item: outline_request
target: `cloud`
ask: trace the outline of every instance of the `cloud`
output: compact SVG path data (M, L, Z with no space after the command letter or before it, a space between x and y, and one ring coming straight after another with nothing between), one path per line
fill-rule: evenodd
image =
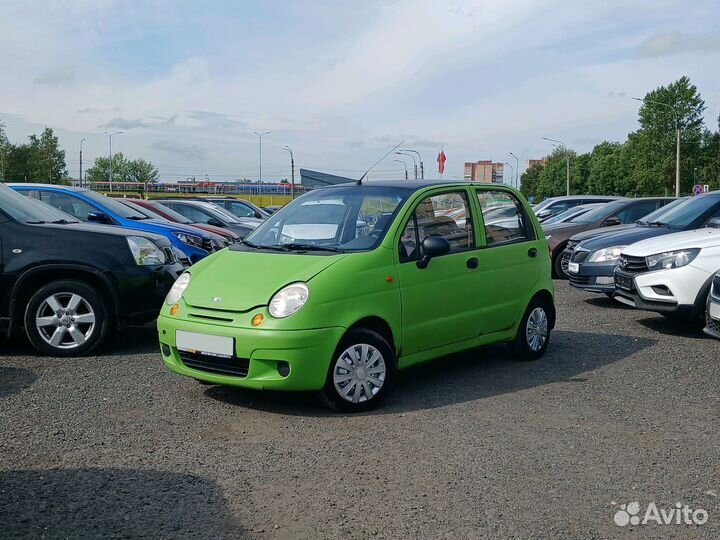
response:
M77 110L78 115L79 114L94 114L99 112L99 109L98 109L94 107L87 107L82 109Z
M663 31L652 34L641 43L638 50L640 57L658 57L697 51L712 51L720 49L720 36L715 33L711 34L691 34L674 31Z
M57 86L67 84L75 79L75 69L72 67L64 67L52 70L40 74L35 77L34 83L38 85L48 85Z
M129 130L137 128L144 128L149 126L145 122L139 119L135 120L126 119L121 117L115 117L107 123L97 127L102 128L125 129Z
M194 145L188 145L165 140L166 141L158 141L152 145L153 148L169 154L179 155L189 160L202 160L206 158L208 154L207 149Z
M247 124L243 121L239 119L237 115L229 113L222 113L200 110L193 110L188 113L188 117L199 122L205 127L218 128L247 128Z

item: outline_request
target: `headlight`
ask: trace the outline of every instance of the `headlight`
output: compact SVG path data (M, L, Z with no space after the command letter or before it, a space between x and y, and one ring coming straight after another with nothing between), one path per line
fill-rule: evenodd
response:
M166 258L164 253L157 245L147 238L136 236L128 236L126 239L130 250L134 258L137 265L158 265L166 263Z
M190 282L191 274L187 272L185 272L177 279L171 288L166 297L165 302L169 305L175 304L179 301Z
M622 250L628 246L613 246L596 251L589 257L588 262L605 262L617 260L620 257Z
M687 265L695 259L701 250L696 248L694 249L681 250L662 253L646 257L646 260L649 270L657 270L670 269L682 267Z
M269 308L270 315L276 318L284 318L289 316L298 311L306 302L309 296L309 290L306 284L302 282L298 282L286 286L275 294L270 301Z
M202 237L194 235L183 232L176 231L176 232L171 233L182 242L191 246L201 248L202 246Z

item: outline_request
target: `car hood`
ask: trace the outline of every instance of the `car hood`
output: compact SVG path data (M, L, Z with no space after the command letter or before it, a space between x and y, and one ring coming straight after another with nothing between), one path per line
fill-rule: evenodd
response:
M150 222L157 225L161 225L172 229L173 231L186 233L201 237L202 238L210 238L210 235L206 231L192 225L165 221L153 219L152 218L147 220L141 220L145 222L145 223Z
M160 247L170 247L170 242L166 237L145 231L131 229L113 225L96 224L85 222L80 223L58 224L43 224L42 227L53 227L65 230L74 230L114 236L120 236L124 237L135 236L148 238Z
M236 220L242 225L248 226L254 229L265 221L257 218L243 217L237 217Z
M653 227L637 226L637 227L612 233L605 234L583 241L581 245L585 249L592 251L609 247L623 245L628 246L637 242L644 240L674 233L679 231L664 227Z
M694 248L703 248L716 247L720 246L720 229L710 228L693 230L681 232L665 235L661 238L653 238L642 241L629 246L622 252L627 255L643 257L659 253Z
M585 240L603 235L615 233L638 227L634 222L630 224L625 224L606 227L584 231L574 234L571 238L571 240L580 242Z
M307 282L320 273L347 256L346 254L328 255L318 255L249 251L237 251L226 249L202 260L189 270L192 275L191 282L183 296L186 304L197 307L220 310L243 312L268 304L273 294L290 283L301 281Z

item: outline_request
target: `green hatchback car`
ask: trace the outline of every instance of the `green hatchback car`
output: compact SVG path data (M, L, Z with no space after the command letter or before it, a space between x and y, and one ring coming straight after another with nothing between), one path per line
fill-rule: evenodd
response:
M516 356L528 360L539 358L546 350L555 320L554 294L548 245L542 230L527 202L515 189L500 185L458 182L408 181L346 184L310 191L272 215L243 241L203 259L181 275L169 293L157 322L163 359L170 370L205 383L258 389L319 391L327 404L337 410L353 412L373 408L390 390L398 370L451 353L495 342L512 342ZM514 209L499 220L493 218L501 206Z

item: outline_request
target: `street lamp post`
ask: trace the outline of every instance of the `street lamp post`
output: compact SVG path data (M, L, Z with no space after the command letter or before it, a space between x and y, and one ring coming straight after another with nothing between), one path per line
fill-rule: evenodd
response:
M552 142L557 143L562 147L565 154L566 160L566 193L569 197L570 193L570 159L569 152L565 143L559 140L554 139L546 137L542 137L542 139Z
M109 188L111 193L113 190L113 176L112 161L113 157L112 150L112 137L115 135L122 134L122 131L112 132L107 132L106 130L105 134L108 135L109 143Z
M508 155L514 158L516 162L516 165L514 170L515 172L515 187L519 189L519 160L517 156L512 152L509 152Z
M419 152L414 150L408 149L401 149L401 151L413 153L417 155L419 164L420 164L420 178L424 180L424 164L421 156ZM416 174L416 178L417 180L417 176Z
M259 182L262 183L262 137L272 132L269 131L261 132L254 131L253 133L259 136Z
M510 181L511 179L510 185L512 186L514 174L514 169L512 165L508 162L504 162L504 164L511 168L511 176ZM505 183L504 180L503 183Z
M417 162L414 155L410 153L406 153L409 151L399 150L401 151L394 152L398 155L402 155L404 156L411 157L413 161L414 167L414 179L418 180L418 171Z
M635 97L631 99L645 103L652 103L658 105L663 106L672 110L675 117L676 131L676 168L675 191L675 196L680 197L680 153L681 131L680 120L676 105L671 105L663 102Z
M408 173L407 164L403 161L399 159L395 159L394 161L402 164L404 168L405 180L408 180Z
M79 159L79 184L81 188L83 185L83 177L82 179L83 169L82 165L83 163L83 143L87 140L83 137L80 142Z
M292 150L288 145L284 145L283 149L289 152L291 161L291 199L294 200L294 155Z

